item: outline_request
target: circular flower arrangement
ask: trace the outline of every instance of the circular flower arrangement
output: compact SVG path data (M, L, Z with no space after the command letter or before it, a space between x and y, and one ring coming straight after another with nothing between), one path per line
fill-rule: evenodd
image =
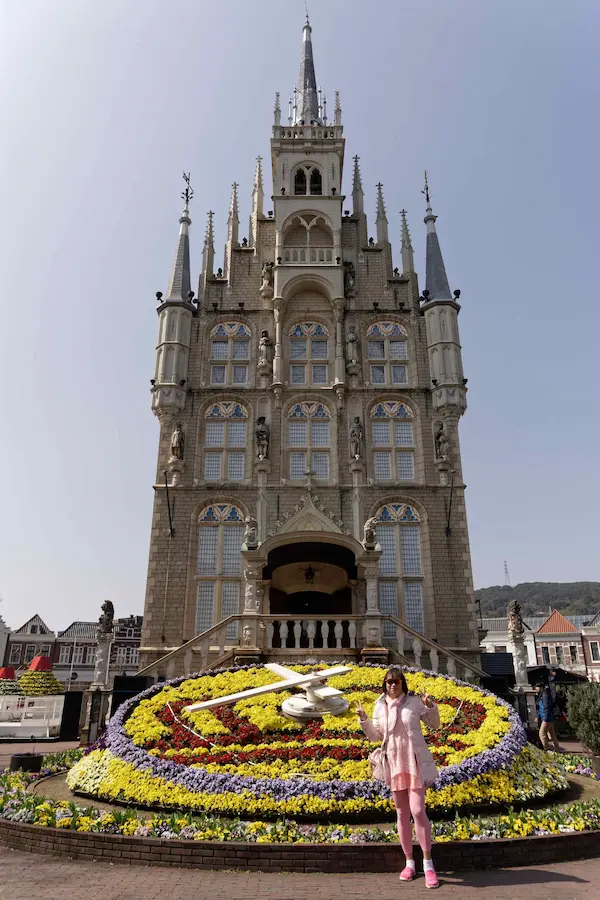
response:
M187 705L281 680L264 667L236 668L157 685L122 705L109 723L105 749L94 750L75 765L67 777L70 789L105 799L154 807L185 809L246 817L283 815L316 819L375 820L388 816L393 808L388 786L372 779L367 758L373 747L358 728L355 708L358 700L370 714L381 689L385 667L354 665L349 673L329 679L330 686L342 689L351 706L346 714L300 724L281 716L280 705L289 692L273 693L242 700L233 706L187 714ZM426 691L440 705L441 727L436 731L423 730L441 774L426 793L428 808L447 812L466 807L522 802L567 787L566 778L528 745L522 723L513 708L488 692L445 676L406 669L409 689L419 693ZM294 666L298 672L310 671L308 666Z

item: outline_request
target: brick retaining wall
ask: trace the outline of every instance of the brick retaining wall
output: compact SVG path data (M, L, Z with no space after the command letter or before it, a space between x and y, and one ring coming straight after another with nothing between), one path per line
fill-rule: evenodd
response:
M250 869L271 872L285 871L330 873L399 871L403 858L399 845L381 844L340 845L228 843L156 839L78 832L18 823L0 819L0 844L13 849L66 858L102 860L115 863L220 869ZM594 857L600 853L600 831L551 836L476 842L460 841L435 844L433 855L439 871L453 871L550 863Z

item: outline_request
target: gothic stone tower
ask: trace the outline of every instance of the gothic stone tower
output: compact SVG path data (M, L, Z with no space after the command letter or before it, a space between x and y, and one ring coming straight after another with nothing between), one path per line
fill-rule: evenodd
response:
M458 331L459 292L449 288L428 193L425 220L427 231L426 288L420 297L406 215L402 214L402 269L394 268L382 187L377 185L376 236L369 236L358 157L354 157L351 204L343 193L345 143L339 97L336 92L333 121L328 121L325 96L316 87L309 20L304 26L299 86L290 97L288 123L283 125L277 94L271 143L272 210L264 211L262 160L257 161L248 238L240 242L237 185L233 184L224 266L214 270L213 212L209 213L197 297L191 290L189 234L191 190L187 181L175 261L166 294L158 294L159 337L151 406L161 425L141 657L142 667L155 664L156 674L178 674L184 665L174 650L233 614L225 638L254 658L380 653L383 646L412 657L403 643L401 624L476 663L478 644L458 429L467 402ZM167 672L161 670L163 656L172 661Z

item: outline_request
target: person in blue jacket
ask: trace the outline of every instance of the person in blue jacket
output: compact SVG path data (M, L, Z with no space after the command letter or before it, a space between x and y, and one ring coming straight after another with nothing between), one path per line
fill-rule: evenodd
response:
M558 741L554 725L555 717L554 709L555 703L550 687L546 684L540 682L536 687L538 692L537 696L538 708L540 723L539 733L540 741L544 750L549 750L552 741L552 749L557 752L561 751Z

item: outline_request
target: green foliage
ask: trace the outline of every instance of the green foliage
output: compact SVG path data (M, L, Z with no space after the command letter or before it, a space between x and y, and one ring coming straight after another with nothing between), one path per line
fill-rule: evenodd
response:
M578 686L569 692L567 711L568 718L582 744L590 750L594 755L600 755L600 683L594 682Z
M535 582L519 584L514 587L504 586L493 586L475 591L475 598L481 602L481 615L485 617L505 617L508 604L513 599L518 601L521 605L523 616L548 615L551 609L556 609L565 615L594 615L600 608L600 583L594 582L556 583Z

